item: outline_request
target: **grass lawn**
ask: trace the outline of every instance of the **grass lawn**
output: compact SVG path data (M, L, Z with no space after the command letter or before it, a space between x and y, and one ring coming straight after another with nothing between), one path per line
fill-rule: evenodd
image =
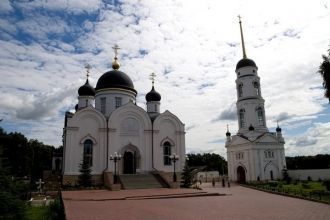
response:
M26 214L25 219L30 220L47 220L49 216L49 212L50 212L49 206L42 206L38 207L28 206L26 210Z
M322 182L312 181L304 181L300 182L296 182L296 184L292 183L291 184L287 184L284 182L274 182L258 184L254 185L257 187L272 191L276 191L292 195L303 197L330 202L330 194L326 189Z
M295 190L304 190L308 191L308 192L317 190L320 191L326 191L326 187L320 182L319 182L310 181L305 183L301 182L300 182L296 184L284 184L283 187L284 189Z

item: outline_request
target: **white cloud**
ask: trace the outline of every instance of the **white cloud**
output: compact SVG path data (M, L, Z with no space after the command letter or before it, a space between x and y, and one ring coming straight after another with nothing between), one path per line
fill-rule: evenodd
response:
M0 11L3 13L7 13L12 11L13 9L9 0L4 0L0 1Z
M41 110L45 117L54 118L57 128L49 132L49 137L54 137L54 130L61 132L63 117L53 116L66 106L70 110L76 103L76 90L84 81L84 64L88 62L92 65L91 81L94 85L103 72L108 71L113 55L112 46L116 43L122 47L120 54L121 70L127 73L133 80L138 93L144 94L149 91L148 77L151 72L157 72L156 89L162 96L161 110L168 109L175 114L185 123L187 128L186 143L188 151L216 151L225 156L224 143L219 142L225 135L227 122L233 134L238 130L236 120L211 122L214 118L229 119L235 116L236 89L235 84L235 64L242 58L237 14L242 13L244 31L248 57L254 59L258 66L261 79L262 94L266 102L267 125L275 128L277 119L284 120L280 125L285 129L298 129L307 125L316 126L313 121L324 108L323 92L320 86L322 82L320 76L316 73L322 54L326 52L329 42L330 30L326 28L330 20L329 10L324 7L322 1L281 1L271 2L249 1L233 1L224 3L219 1L138 1L124 1L117 7L106 5L99 1L62 1L35 1L17 4L26 11L37 9L57 11L65 10L76 13L100 11L96 22L85 20L80 28L73 26L69 18L55 17L48 17L45 12L27 17L11 27L7 19L2 21L7 39L19 29L32 36L35 42L28 45L15 40L1 40L0 63L0 75L6 80L0 81L0 92L6 91L4 99L0 104L6 106L5 110L15 116L23 105L29 106L21 117L27 117L37 110L35 106L40 104L40 97L56 104L57 99L50 98L54 91L64 91L70 87L71 94L67 94L67 100L74 100L71 104L67 101L51 106L54 111L49 111L45 105ZM319 143L330 142L329 137L320 135L306 140L318 140L315 144L299 148L296 143L304 139L299 136L287 136L288 144L287 153L301 152L308 154L319 151L330 152L323 147L319 147ZM70 45L59 37L54 40L49 40L49 34L63 36L69 33L76 37ZM61 140L60 135L48 142L57 145ZM143 96L139 96L139 105L143 107L145 101ZM326 122L317 125L321 128ZM39 135L37 131L29 134ZM41 129L45 124L36 126ZM26 91L18 91L17 87ZM139 51L146 51L142 55ZM307 150L298 151L302 148Z

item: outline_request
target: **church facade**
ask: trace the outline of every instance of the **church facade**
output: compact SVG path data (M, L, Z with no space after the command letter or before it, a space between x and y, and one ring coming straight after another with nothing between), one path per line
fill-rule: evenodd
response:
M241 21L240 25L243 54L243 58L236 64L236 80L237 100L236 104L239 129L236 135L232 135L227 129L225 146L227 149L228 171L228 176L231 181L243 182L261 180L274 180L282 178L282 170L286 167L284 147L285 143L279 125L276 129L276 132L270 132L267 127L264 104L264 100L261 93L260 78L258 75L258 68L256 64L253 60L246 57Z
M63 170L63 184L75 184L78 178L80 165L85 159L91 167L93 179L94 183L103 183L103 176L105 172L114 173L116 168L116 174L140 174L156 171L164 172L169 174L173 172L173 163L170 157L174 154L178 156L179 160L175 164L177 173L183 169L185 158L185 130L184 125L177 116L168 111L160 113L161 95L155 90L153 81L151 91L146 94L146 111L144 108L137 106L136 101L137 92L134 88L133 82L128 75L119 70L120 66L117 57L117 50L116 55L112 65L113 69L105 73L99 78L95 88L90 85L88 80L88 76L85 84L78 89L78 102L75 113L66 112L63 134L64 157ZM120 155L122 159L115 163L109 159L115 155Z

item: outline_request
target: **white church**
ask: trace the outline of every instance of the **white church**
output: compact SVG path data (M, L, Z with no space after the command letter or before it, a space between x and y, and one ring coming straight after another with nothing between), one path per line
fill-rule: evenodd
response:
M133 82L128 75L119 70L120 66L117 56L117 46L114 60L112 64L113 69L103 74L98 80L95 88L89 84L88 77L89 70L87 66L87 79L85 84L78 89L78 102L75 113L66 112L63 134L64 157L63 166L63 184L76 184L78 178L80 165L85 158L91 167L93 180L96 184L106 184L107 180L111 183L116 170L117 175L128 174L147 174L151 172L156 172L169 181L174 172L180 172L183 168L185 161L185 127L178 117L167 110L161 113L161 95L154 89L154 75L152 82L152 90L146 94L146 110L136 104L137 92L134 88ZM115 155L120 156L116 163L112 160ZM173 154L178 160L173 162Z
M242 28L241 19L239 22L240 26L243 54L243 58L236 64L236 73L237 77L236 81L237 99L236 105L239 129L236 135L232 135L227 129L225 146L227 149L228 171L228 177L230 181L241 182L261 180L275 180L282 177L282 171L286 166L284 147L285 143L279 125L276 129L276 132L271 132L267 129L264 102L262 96L260 82L260 78L258 75L258 68L256 64L252 59L248 59L246 55Z

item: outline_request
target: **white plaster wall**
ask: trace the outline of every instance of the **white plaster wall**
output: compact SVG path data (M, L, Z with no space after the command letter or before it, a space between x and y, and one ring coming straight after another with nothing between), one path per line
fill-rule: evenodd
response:
M92 96L79 96L78 99L78 109L90 106L94 107L94 102L95 104L94 97ZM87 104L86 106L86 102L87 100Z
M185 163L185 139L184 124L174 115L168 111L166 111L156 118L154 122L154 165L157 170L168 172L173 172L174 169L173 164L169 166L164 166L163 148L162 143L166 140L173 144L171 151L172 155L174 153L179 156L179 160L175 163L176 171L182 171Z
M105 158L104 154L106 143L106 133L101 131L106 129L106 121L103 115L98 112L93 108L89 107L76 112L73 118L68 119L66 143L65 164L64 175L79 175L79 165L82 161L83 157L83 144L84 140L89 139L93 140L93 157L92 174L101 174L105 167L106 158Z
M309 175L312 179L312 180L317 181L319 178L323 180L326 179L330 179L330 169L307 169L305 170L288 170L288 173L289 175L292 179L307 180Z
M120 89L113 90L109 89L105 91L98 91L95 96L95 108L100 111L101 111L101 98L104 97L106 98L106 111L105 113L106 117L110 117L109 116L116 108L115 98L117 97L122 98L122 106L125 105L131 101L131 102L135 103L136 99L135 95L131 92L124 90L118 90Z
M151 122L149 117L147 113L141 108L137 106L131 102L130 102L123 106L117 109L110 115L109 122L110 133L109 134L109 155L113 155L116 151L119 155L119 153L123 155L126 149L129 145L133 145L138 149L140 156L139 171L144 172L151 171L151 139L150 135L147 131L151 130ZM121 173L123 172L123 160L118 163L118 172ZM114 171L114 164L111 160L109 163L109 171ZM130 130L129 126L137 127L137 131L136 129ZM132 124L125 125L125 121ZM128 130L123 130L126 126Z

